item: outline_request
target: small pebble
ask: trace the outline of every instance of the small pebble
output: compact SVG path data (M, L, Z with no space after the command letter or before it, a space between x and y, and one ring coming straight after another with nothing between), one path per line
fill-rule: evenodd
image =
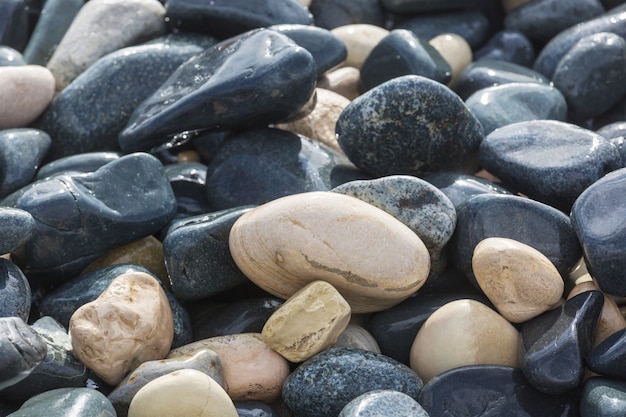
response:
M353 67L359 70L370 53L382 39L389 35L389 31L379 26L360 23L362 24L352 24L339 26L332 29L330 32L344 43L347 49L347 56L343 64L344 66Z
M358 69L350 66L346 66L333 70L326 73L317 80L317 87L321 89L326 89L341 95L351 101L360 95L359 88L360 73Z
M513 30L501 30L492 35L486 44L474 53L474 57L475 61L488 60L495 60L513 63L519 65L526 67L532 67L535 57L535 50L531 40L526 37L523 33Z
M51 72L44 67L36 65L27 65L23 66L0 66L0 129L25 127L36 119L46 108L53 98L54 92L54 78Z
M27 65L21 53L10 47L2 45L0 48L0 67L5 66L20 66Z
M26 186L32 182L40 165L48 153L52 142L50 136L42 130L29 128L17 128L15 129L8 129L0 131L0 179L0 197L5 197L20 188Z
M4 389L13 385L19 382L28 376L32 371L46 356L47 350L47 346L44 339L33 329L19 317L0 317L0 390Z
M381 353L381 351L377 341L366 329L356 324L349 323L343 332L339 336L333 347L340 347L355 348L365 350L376 353Z
M581 396L580 413L581 417L593 417L601 415L607 417L618 417L623 415L626 411L626 381L600 377L592 377L585 382Z
M472 51L470 46L464 38L454 33L444 33L429 40L428 43L436 49L443 58L450 66L452 73L452 78L448 84L449 86L453 87L459 75L472 61Z
M341 411L338 417L429 417L428 414L417 401L408 395L401 392L390 390L374 390L361 395L349 402Z

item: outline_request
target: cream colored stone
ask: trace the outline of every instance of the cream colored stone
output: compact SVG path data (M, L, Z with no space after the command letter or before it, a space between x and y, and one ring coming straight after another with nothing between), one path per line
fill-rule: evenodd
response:
M299 3L303 6L308 8L310 6L311 2L311 0L299 0Z
M520 6L525 3L526 3L531 0L502 0L502 2L503 10L508 13L510 11Z
M73 351L76 357L110 385L117 385L129 371L143 362L165 358L170 348L173 338L173 317L168 300L158 281L150 275L142 272L133 272L121 275L114 279L106 290L95 300L82 306L71 316L69 330Z
M4 129L25 127L37 118L46 108L52 100L54 93L54 77L48 69L42 66L34 65L24 66L0 66L0 129Z
M448 85L453 88L459 75L472 61L473 57L471 47L465 39L457 34L449 33L444 33L429 40L429 44L435 48L450 66L452 70L452 78Z
M350 320L350 306L333 286L324 281L314 281L304 287L293 295L272 314L265 324L262 330L263 340L272 348L288 360L295 363L302 362L334 344L339 336L345 329Z
M502 316L511 322L520 323L528 320L559 305L564 292L564 282L557 269L547 257L537 250L525 244L511 239L495 237L482 240L475 248L472 259L472 266L473 272L480 287Z
M486 364L519 367L518 354L519 332L506 320L496 312L478 301L467 299L461 299L446 304L434 312L425 322L417 334L410 351L410 366L425 382L446 371L461 366Z
M327 72L318 79L317 83L317 87L329 90L341 95L351 101L360 95L359 89L360 77L360 72L357 68L346 66Z
M374 47L385 37L390 33L387 29L377 26L369 24L352 24L336 27L330 32L345 43L347 50L347 57L342 65L354 67L360 69L363 63Z
M191 369L184 369L169 373L150 382L138 391L131 401L127 417L235 417L239 415L233 402L221 386L211 378L202 372Z
M364 328L351 322L340 335L335 344L334 347L352 347L377 353L381 353L380 348L375 338Z
M383 310L401 302L419 289L424 283L429 273L430 263L429 253L421 239L409 228L390 214L356 198L334 192L310 192L284 197L267 203L247 212L236 221L231 230L229 239L230 251L236 263L245 275L263 289L285 300L310 282L317 280L326 281L338 290L350 305L353 313L363 313Z
M351 101L336 92L328 90L317 88L317 102L312 112L306 116L297 120L287 123L280 123L275 127L285 130L300 134L325 145L343 154L336 138L335 128L337 120L342 111Z
M265 343L260 333L246 333L240 334L221 336L200 340L172 350L167 358L176 357L204 349L210 349L217 353L222 365L225 389L232 400L256 400L270 403L280 396L284 382L290 372L289 362Z

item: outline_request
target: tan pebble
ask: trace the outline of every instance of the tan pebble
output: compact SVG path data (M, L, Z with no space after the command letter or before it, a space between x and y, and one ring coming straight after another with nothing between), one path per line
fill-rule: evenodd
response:
M452 78L448 85L453 87L459 75L472 61L472 51L471 47L465 39L457 34L450 33L446 33L437 36L429 40L429 44L433 46L450 66L452 70Z
M387 29L377 26L369 24L352 24L337 27L331 30L331 33L344 42L347 50L347 57L342 65L354 67L360 69L363 63L374 47L385 37L390 33Z
M290 372L289 362L266 344L260 333L245 333L240 334L221 336L200 340L172 350L168 356L170 358L188 354L201 349L209 349L216 352L222 364L225 389L232 400L254 400L268 402L274 401L280 396L284 382Z
M200 156L198 152L194 150L184 150L186 151L182 151L177 154L177 163L194 163L201 162L201 160Z
M504 11L508 13L509 12L514 9L526 3L531 0L502 0L502 6Z
M169 303L163 290L155 278L148 274L139 272L131 272L117 277L97 299L80 307L70 318L69 330L73 351L76 357L106 382L111 385L117 385L129 371L144 362L164 358L170 349L173 338L173 319Z
M317 82L317 87L329 90L341 95L349 100L353 100L360 95L359 89L360 77L360 72L357 68L351 67L343 67L338 69L329 71L320 77Z
M187 417L191 416L204 417L239 417L234 404L222 387L214 380L202 372L191 369L183 369L167 374L147 383L132 399L128 412L128 417Z
M334 347L350 347L370 351L370 352L381 353L380 348L375 338L364 328L358 325L350 323L340 335L335 344Z
M343 152L337 142L335 130L336 122L344 108L350 103L350 100L337 93L325 89L317 88L317 102L313 111L306 116L297 120L287 123L276 124L276 127L285 130L300 134L323 144L343 154Z
M445 371L461 366L486 364L519 367L518 354L519 332L506 320L496 312L478 301L466 299L461 299L448 303L436 310L424 323L417 334L410 351L410 366L425 382Z
M314 281L304 287L293 295L272 314L263 327L262 334L264 341L272 348L288 360L295 363L302 362L334 344L349 322L350 318L350 306L333 286L323 281Z
M54 76L46 67L35 65L28 65L24 66L0 66L0 129L4 129L25 127L36 119L46 108L52 100L54 93Z
M523 243L508 238L488 238L483 240L475 247L472 259L472 266L473 272L480 287L502 316L511 322L520 323L528 320L559 305L564 292L564 282L557 269L547 257L537 250Z
M430 270L430 257L425 245L415 233L400 221L384 211L356 198L334 192L308 192L284 197L267 203L247 212L237 220L231 229L229 240L230 252L237 265L247 277L263 289L276 296L286 299L312 281L321 280L329 283L338 290L350 305L353 313L363 313L383 310L401 302L415 292L424 284Z

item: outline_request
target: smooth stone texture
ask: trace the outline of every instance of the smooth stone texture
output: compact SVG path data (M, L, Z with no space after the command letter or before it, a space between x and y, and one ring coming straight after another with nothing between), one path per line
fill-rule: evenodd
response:
M31 300L31 293L30 284L20 269L12 262L4 258L0 258L0 299L2 302L0 305L0 317L16 317L21 318L26 323L30 314Z
M166 136L197 129L217 129L221 130L251 128L279 121L295 114L305 105L314 92L316 75L315 62L311 54L284 35L272 30L259 29L226 40L191 58L178 68L163 85L137 107L131 116L127 126L120 134L118 139L120 147L125 151L151 148L167 141Z
M184 301L195 300L209 297L233 288L248 281L247 277L238 269L229 251L228 237L234 223L245 213L249 211L251 207L242 207L204 214L183 219L172 224L169 228L163 243L163 254L173 292L179 299Z
M229 243L232 256L238 266L250 280L273 295L286 299L310 282L316 280L324 280L334 286L350 304L353 313L379 311L401 302L421 287L428 276L430 263L428 251L419 237L410 229L388 213L356 198L330 192L312 192L281 198L249 211L237 220L231 229ZM385 246L378 245L379 241L385 241Z
M419 13L436 11L461 8L480 8L488 3L484 0L430 0L382 0L381 2L387 11L400 14L413 13Z
M520 367L528 380L539 391L554 395L566 393L579 387L583 383L584 364L591 349L597 325L603 305L603 294L598 291L588 291L572 298L566 302L559 308L549 311L522 324L519 348Z
M416 399L423 385L419 377L405 365L383 355L358 349L348 348L331 348L316 355L301 365L289 375L283 388L282 399L292 415L300 417L324 417L338 414L352 400L362 394L375 390L386 389L398 391ZM321 391L326 395L318 395Z
M580 119L591 118L602 114L618 103L626 93L626 87L622 81L626 76L626 41L622 37L612 33L598 33L581 38L560 60L554 72L552 79L553 85L562 92L567 102L569 111L572 117Z
M529 246L510 239L493 237L482 240L475 248L472 259L472 268L476 279L480 287L502 316L513 323L521 323L526 321L558 306L563 295L564 287L563 279L554 265L539 251Z
M54 90L54 78L51 72L44 67L36 65L27 65L23 66L0 66L0 129L6 129L24 127L35 120L45 109L53 98Z
M18 66L27 65L21 53L10 47L2 45L0 48L0 66Z
M452 71L452 78L448 84L448 86L454 86L455 82L459 75L472 61L472 51L470 46L464 38L456 34L446 33L437 36L429 40L428 43L435 48L449 65Z
M413 32L403 29L397 29L391 31L386 37L379 41L366 58L360 69L361 91L367 91L385 82L397 77L407 75L420 75L446 85L452 79L452 69L435 48L427 42L417 37Z
M57 159L42 166L36 173L35 180L43 179L61 173L71 172L78 173L86 173L95 171L110 162L119 159L122 155L116 152L96 152L92 153L82 153Z
M293 363L302 362L333 345L349 323L351 315L350 306L333 286L324 281L313 281L295 293L281 305L267 321L264 326L261 333L264 341L274 350Z
M597 133L604 137L612 143L617 149L622 159L622 167L626 167L626 145L625 141L626 133L626 122L622 121L616 121L604 125L595 131Z
M626 296L626 287L623 277L623 271L626 266L623 255L626 232L623 220L626 209L626 201L622 198L626 175L626 169L622 168L608 174L585 189L576 200L571 210L571 222L581 244L589 273L593 276L600 289L608 294L620 296Z
M531 41L523 33L513 30L500 30L491 36L487 43L473 54L475 61L484 60L498 60L512 63L531 68L535 58L535 50Z
M384 83L353 100L344 110L338 120L336 130L338 143L351 161L358 167L376 176L403 174L419 176L428 173L449 170L472 174L478 167L478 147L483 138L483 132L479 122L455 93L444 85L421 76L408 75L393 79Z
M198 215L210 211L210 208L205 190L206 184L206 180L207 166L199 162L181 162L164 166L164 171L169 180L175 195L177 202L177 213L187 215ZM192 154L189 154L190 159Z
M76 356L106 382L111 385L117 385L133 367L146 361L164 358L170 349L173 338L173 321L171 308L164 292L155 278L145 273L128 273L116 277L105 291L95 300L80 307L70 318L69 329L73 350Z
M164 16L165 8L156 0L92 0L85 3L73 20L47 64L47 68L53 73L56 81L56 90L61 91L79 75L100 58L119 49L151 39L159 35L165 28Z
M618 417L626 414L626 381L599 377L593 377L585 381L581 395L580 412L580 417L593 417L597 416L610 417Z
M28 19L26 5L24 0L5 0L0 3L0 44L8 46L20 51L22 50L28 39Z
M84 416L111 417L116 417L115 409L104 395L95 389L80 387L82 388L60 388L44 392L26 401L18 410L8 415L11 417L27 417L44 415L50 417L80 417Z
M343 332L339 336L333 347L340 347L355 348L365 350L376 353L381 353L381 351L376 340L366 329L358 325L351 323L349 323Z
M15 384L27 377L38 364L46 357L47 349L47 345L42 337L19 317L0 317L0 390Z
M457 209L467 200L475 195L484 194L505 194L510 195L511 191L503 187L499 184L494 183L484 178L471 175L458 174L453 172L441 172L425 176L424 179L432 184L442 191Z
M359 96L360 94L358 87L360 76L359 69L353 67L347 66L329 71L317 79L317 89L326 89L341 95L350 101ZM332 139L336 142L336 138Z
M578 398L574 395L549 395L536 390L526 379L519 368L489 365L480 365L456 368L434 378L425 385L418 400L431 417L492 416L529 417L578 417Z
M336 27L331 30L331 33L341 40L345 45L347 49L347 56L343 65L346 66L360 69L363 63L369 54L382 39L389 35L390 31L381 26L362 23L356 23Z
M33 235L35 231L35 221L32 215L28 212L23 210L7 207L0 207L0 235L2 238L0 241L0 253L5 254L10 253L18 249L26 243Z
M17 129L8 129L0 131L0 197L5 197L20 188L28 185L34 178L39 166L47 154L52 142L50 136L45 132L41 130L29 128L19 128Z
M310 0L310 4L309 8L314 17L315 25L324 28L331 30L338 27L354 24L366 24L385 27L385 11L378 0Z
M612 144L596 133L573 124L557 121L537 120L508 125L488 135L480 146L480 160L482 167L523 194L568 213L577 197L587 188L611 171L622 168L621 156Z
M609 336L601 343L592 349L586 362L589 369L598 374L611 378L623 379L626 368L626 329L621 329Z
M429 417L428 414L417 401L406 394L392 390L375 390L361 395L349 402L341 411L338 417Z

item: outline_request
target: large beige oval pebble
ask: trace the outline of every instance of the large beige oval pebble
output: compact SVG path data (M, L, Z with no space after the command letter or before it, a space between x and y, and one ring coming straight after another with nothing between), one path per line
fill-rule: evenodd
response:
M460 73L472 62L472 51L471 47L465 39L459 35L451 33L444 33L429 40L429 44L435 48L450 66L452 71L452 78L448 85L453 87Z
M117 385L129 371L144 362L164 358L170 349L173 338L173 320L170 305L164 292L157 280L147 273L131 272L119 276L113 280L107 289L95 300L82 306L71 316L69 330L73 351L76 357L110 385Z
M183 369L162 376L151 381L138 391L131 401L127 417L239 417L234 404L222 387L210 377L204 373L193 369Z
M425 382L447 370L463 366L485 364L510 366L515 367L519 366L518 359L519 332L506 320L496 312L478 301L467 299L463 299L448 303L436 310L424 323L417 334L412 345L410 353L410 366Z
M537 250L523 243L507 238L494 237L482 240L474 249L472 260L472 266L473 272L480 287L502 316L511 322L520 323L528 320L559 305L564 292L564 282L557 269L547 257Z
M333 286L324 281L314 281L297 292L278 308L269 318L262 329L262 337L268 345L288 360L295 363L302 362L334 344L349 323L351 315L349 305Z
M274 295L286 299L310 282L317 280L326 281L338 290L350 305L353 313L360 313L384 310L406 299L423 285L429 273L430 263L429 253L421 239L409 228L390 214L359 199L334 192L310 192L285 197L272 201L247 212L236 221L230 232L229 245L233 259L246 276L262 288Z
M363 63L374 47L385 37L390 33L387 29L375 25L367 24L352 24L337 27L331 30L331 33L344 42L347 50L347 57L342 65L353 67L360 69Z
M317 87L329 90L341 95L349 100L353 100L360 95L359 87L360 81L360 72L357 68L345 66L334 70L329 71L321 76L317 81Z
M25 127L37 118L46 108L53 98L55 81L52 73L46 67L35 65L27 65L25 66L0 66L0 129Z
M256 400L271 403L280 396L284 382L290 372L289 362L266 344L260 333L245 333L240 334L221 336L200 340L172 350L168 356L170 358L186 355L202 349L209 349L217 353L222 365L225 389L232 400Z

